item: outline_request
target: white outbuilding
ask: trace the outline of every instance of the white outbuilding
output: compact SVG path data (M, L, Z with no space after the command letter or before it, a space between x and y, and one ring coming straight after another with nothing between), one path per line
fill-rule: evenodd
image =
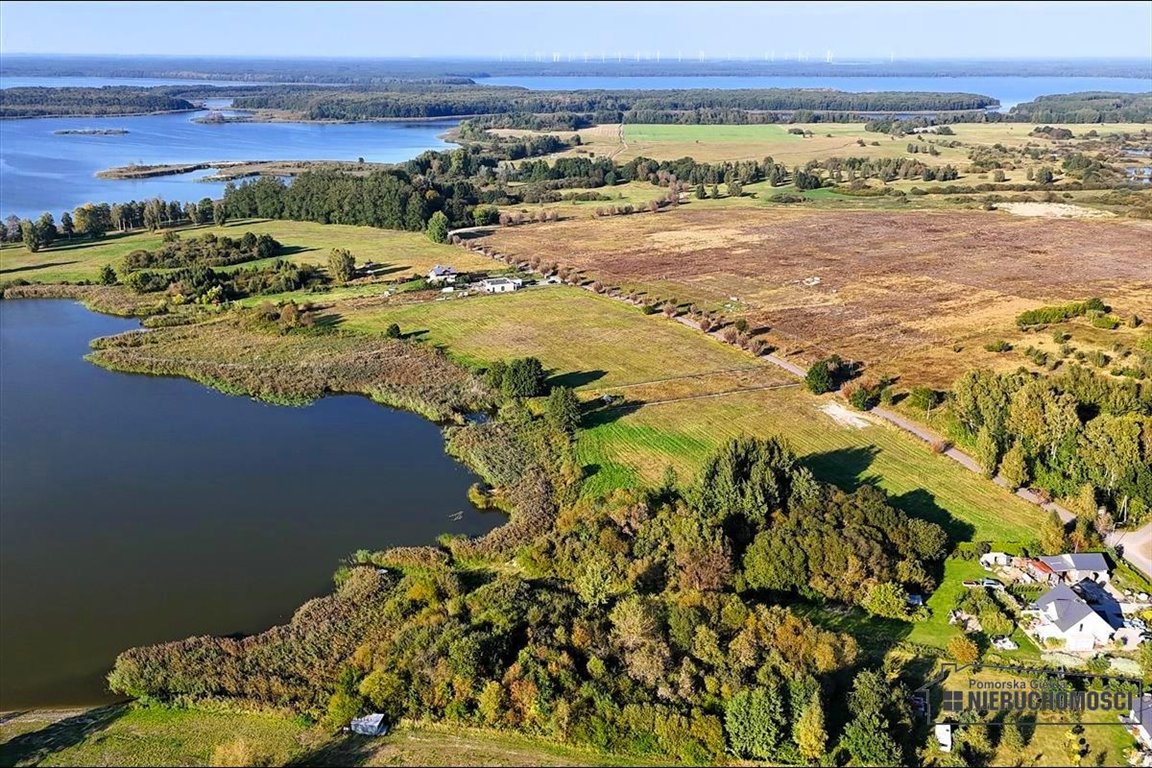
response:
M380 713L375 713L353 719L350 725L350 730L355 733L368 736L381 736L387 734L388 728L385 722L385 715Z

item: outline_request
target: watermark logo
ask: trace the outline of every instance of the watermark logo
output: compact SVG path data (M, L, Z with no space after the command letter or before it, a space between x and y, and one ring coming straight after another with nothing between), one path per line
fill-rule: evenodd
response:
M941 675L919 691L929 719L938 722L956 719L968 712L994 716L998 714L1029 717L1038 724L1113 724L1148 705L1142 684L1138 679L1078 672L991 665L945 665Z
M956 713L964 710L964 695L963 691L957 690L945 689L943 692L943 699L941 709L945 712Z

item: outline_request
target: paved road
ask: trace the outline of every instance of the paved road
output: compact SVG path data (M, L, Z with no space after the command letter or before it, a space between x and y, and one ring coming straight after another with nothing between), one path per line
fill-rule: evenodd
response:
M1146 576L1152 579L1152 520L1134 531L1121 531L1109 535L1107 543L1111 546L1120 546L1123 550L1123 557Z

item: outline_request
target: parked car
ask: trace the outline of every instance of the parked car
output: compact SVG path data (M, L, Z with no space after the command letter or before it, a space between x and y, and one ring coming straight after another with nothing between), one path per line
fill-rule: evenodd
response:
M1002 582L996 579L989 578L985 578L980 581L980 586L991 589L1005 590L1005 588Z

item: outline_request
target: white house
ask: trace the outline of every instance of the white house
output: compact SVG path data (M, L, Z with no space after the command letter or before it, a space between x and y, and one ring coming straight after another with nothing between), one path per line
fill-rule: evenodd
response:
M524 282L520 279L514 278L496 277L498 278L489 278L481 281L480 286L483 291L487 293L494 293L511 292L520 288Z
M1035 622L1030 629L1039 641L1063 640L1066 650L1079 651L1089 651L1110 641L1115 630L1108 620L1068 585L1063 583L1057 585L1025 609L1022 613L1035 617Z
M454 283L458 275L454 268L437 264L433 268L427 275L428 282L433 283Z
M1109 580L1109 570L1107 562L1103 555L1099 553L1081 553L1079 554L1063 554L1052 556L1042 556L1038 560L1048 567L1059 581L1070 584L1075 584L1087 579L1100 584L1106 584Z
M360 718L356 718L351 721L350 730L355 733L368 736L377 736L384 735L389 731L384 721L384 715L380 713L374 713Z

